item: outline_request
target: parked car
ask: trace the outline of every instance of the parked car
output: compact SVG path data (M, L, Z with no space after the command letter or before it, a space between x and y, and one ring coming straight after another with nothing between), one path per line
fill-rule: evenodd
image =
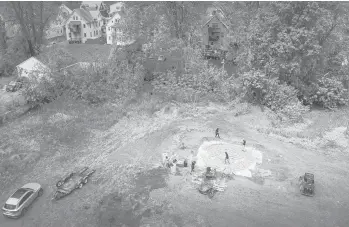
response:
M314 175L315 174L309 173L305 173L304 175L299 177L299 185L301 194L308 196L314 196L315 192Z
M20 81L12 81L7 85L6 86L6 91L9 92L15 92L19 90L21 87L22 89L23 83Z
M26 184L20 188L9 197L2 209L3 211L3 215L7 217L14 218L18 218L24 215L28 208L34 201L35 200L43 194L43 189L40 184L36 183L30 183Z

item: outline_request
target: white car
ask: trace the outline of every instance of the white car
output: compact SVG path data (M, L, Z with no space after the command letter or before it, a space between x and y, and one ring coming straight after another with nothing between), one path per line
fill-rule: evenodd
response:
M7 217L14 218L18 218L24 215L28 208L33 202L36 198L40 197L43 193L43 190L40 184L36 183L28 183L23 186L13 193L6 202L2 209L3 211L3 215Z

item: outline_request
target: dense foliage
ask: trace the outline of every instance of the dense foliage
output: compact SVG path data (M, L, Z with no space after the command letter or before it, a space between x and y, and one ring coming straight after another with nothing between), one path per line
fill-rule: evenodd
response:
M346 3L334 2L263 2L248 3L237 2L235 3L220 3L221 7L226 13L231 25L236 32L233 38L239 45L240 51L238 52L239 68L240 72L262 71L267 77L273 79L277 78L278 83L285 83L297 89L299 98L307 104L313 103L325 107L334 107L346 104L345 95L346 91L341 89L347 80L348 71L343 69L342 63L348 52L347 26L348 22L347 13L348 6ZM331 79L322 79L326 74L331 74ZM332 88L337 92L331 91Z
M209 96L221 101L230 101L241 94L246 97L284 116L295 118L308 109L305 105L317 105L331 109L348 104L348 65L343 63L347 61L348 45L348 4L340 2L216 2L212 3L192 2L127 2L123 18L117 27L124 35L124 40L136 40L135 48L123 49L114 44L109 63L93 64L86 68L77 70L69 76L59 76L66 81L61 86L75 93L74 97L78 97L92 103L102 102L110 98L119 99L124 95L133 96L141 85L145 75L151 73L149 68L144 68L147 58L163 55L167 58L176 61L176 66L164 71L160 69L160 75L153 82L155 90L192 103ZM214 66L201 57L201 27L208 17L208 7L212 7L219 11L219 16L229 27L230 33L225 36L228 54L236 56L237 72L230 76L222 67ZM63 64L58 62L55 68ZM61 57L65 53L59 53Z

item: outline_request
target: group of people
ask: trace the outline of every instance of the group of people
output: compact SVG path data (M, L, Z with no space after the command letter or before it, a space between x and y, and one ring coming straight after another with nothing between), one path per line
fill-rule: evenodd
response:
M177 158L175 154L173 153L171 157L170 156L169 158L167 154L164 154L163 160L164 164L167 168L171 168L171 172L176 172ZM191 151L191 153L188 159L184 161L184 167L188 167L188 164L192 165L191 166L191 173L194 172L195 167L196 163L196 158L193 151ZM230 164L229 154L226 151L225 154L225 161L224 159L225 164ZM219 132L219 128L218 127L215 131L215 136L216 138L220 138ZM242 144L244 146L243 151L245 151L246 141L244 138Z
M165 153L164 152L163 162L164 166L171 169L171 172L175 173L176 171L177 162L177 158L175 154L171 154L173 155L170 157ZM184 164L183 162L184 167L188 167L188 164L192 165L191 166L191 173L194 172L195 167L196 163L196 158L193 151L191 151L191 153L188 159L184 160Z

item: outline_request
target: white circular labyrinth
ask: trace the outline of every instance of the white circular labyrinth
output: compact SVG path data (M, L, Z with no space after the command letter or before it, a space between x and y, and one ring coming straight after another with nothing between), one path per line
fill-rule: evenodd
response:
M250 170L254 169L257 163L261 163L262 157L261 152L251 147L246 147L244 150L242 145L233 144L225 142L219 141L205 141L200 147L198 151L197 158L197 164L198 168L203 168L210 167L215 168L219 171L223 171L226 172L227 170L231 173L248 177L251 177L251 172ZM225 164L225 152L228 152L230 164Z

